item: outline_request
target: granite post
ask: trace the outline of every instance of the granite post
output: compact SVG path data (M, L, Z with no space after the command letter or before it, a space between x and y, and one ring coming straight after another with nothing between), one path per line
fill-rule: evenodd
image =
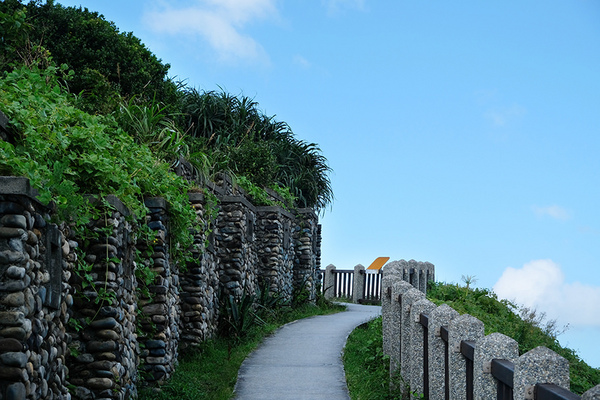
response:
M551 383L564 388L568 390L570 388L569 369L569 361L546 347L539 346L524 354L515 361L514 366L514 382L513 387L514 399L518 400L527 399L533 399L534 388L537 383Z
M514 362L518 357L518 343L513 339L505 335L496 332L486 336L476 342L474 357L474 399L486 400L497 397L498 381L491 374L491 361L494 359L502 359Z
M441 400L445 399L445 392L447 388L445 386L445 359L447 356L446 342L441 337L441 326L448 326L453 319L458 317L459 313L446 304L442 304L430 313L428 333L429 335L429 370L430 392L430 400Z
M365 266L359 264L354 267L353 288L353 292L352 299L353 303L358 303L364 299L365 283L366 276L365 275Z

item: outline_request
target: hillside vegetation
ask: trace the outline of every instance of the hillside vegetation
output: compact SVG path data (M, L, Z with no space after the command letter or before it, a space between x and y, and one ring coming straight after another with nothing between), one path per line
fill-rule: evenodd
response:
M519 345L519 353L522 354L538 346L544 346L552 350L568 360L570 364L571 391L581 394L596 385L600 383L600 369L591 367L580 358L575 351L560 345L558 338L561 332L561 328L557 326L555 321L544 321L545 315L538 311L526 308L521 308L506 300L499 300L493 292L487 289L463 287L455 284L434 283L429 286L427 297L437 305L444 303L449 305L461 314L468 313L484 322L486 335L495 332L500 332L516 340Z
M254 99L221 92L201 91L174 81L168 77L169 64L164 64L131 33L124 33L98 13L81 8L65 7L52 1L3 0L0 4L0 109L8 118L7 130L0 135L0 174L29 177L33 187L40 191L39 201L56 204L56 219L70 221L74 229L83 228L93 218L95 211L86 200L86 194L104 196L114 193L138 218L146 215L143 198L159 196L168 200L173 239L172 250L175 259L185 261L192 243L191 228L195 221L195 214L187 199L187 191L204 191L205 182L221 174L229 175L236 186L245 190L257 205L281 205L289 209L311 208L318 213L331 204L333 197L329 176L330 169L318 146L298 139L287 124L263 113Z
M600 369L590 367L572 350L561 346L556 337L561 333L553 321L544 322L544 315L530 309L520 308L505 300L499 300L492 291L485 289L473 289L467 286L460 286L456 284L438 283L431 282L427 294L428 299L438 305L446 303L462 314L467 313L481 320L485 325L485 334L500 332L518 341L520 355L538 346L545 346L566 358L570 364L571 391L580 395L600 383ZM351 398L364 400L401 399L400 391L390 392L389 356L384 356L382 349L382 328L381 317L355 329L349 337L344 352L344 365ZM402 382L394 382L393 387L402 388Z

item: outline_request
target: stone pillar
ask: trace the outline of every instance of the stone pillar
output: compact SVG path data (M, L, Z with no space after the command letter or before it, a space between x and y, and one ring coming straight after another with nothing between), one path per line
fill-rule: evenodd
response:
M358 303L364 299L365 281L366 278L365 273L365 267L359 264L354 267L353 286L353 294L352 299L353 303Z
M413 303L410 312L410 316L411 330L409 342L409 358L411 361L409 379L411 391L420 394L424 394L424 384L423 380L424 372L424 358L429 356L424 353L424 342L425 328L420 322L420 318L421 314L429 315L436 307L434 303L424 298Z
M70 382L79 398L95 397L100 398L123 399L137 396L136 387L138 376L137 366L139 365L138 342L136 335L137 310L136 293L137 282L134 271L134 249L132 241L133 228L130 224L129 213L123 204L114 196L107 196L103 203L92 197L89 202L96 203L102 216L88 224L88 228L97 234L83 249L85 256L83 265L89 265L89 271L74 271L71 279L74 290L74 304L72 318L81 328L70 331L73 339L70 346L71 354L67 359L70 375Z
M317 226L318 218L312 209L302 209L297 212L296 224L293 235L295 248L294 271L294 285L296 292L304 291L308 296L308 300L313 302L316 298L316 281L318 273L317 268L317 255L320 251L316 248L319 244L318 231Z
M64 330L69 318L68 309L72 303L71 288L67 281L68 270L73 261L71 249L75 249L55 224L48 224L50 209L43 206L36 200L37 192L31 188L28 179L20 177L0 177L0 354L1 375L0 380L0 398L9 399L61 398L68 395L65 356L67 349L68 336Z
M179 269L177 264L170 261L169 250L167 203L163 198L150 198L145 200L145 204L148 208L149 212L146 218L146 223L148 227L155 235L152 242L138 242L140 248L148 247L141 253L150 255L146 260L146 265L156 275L153 281L146 285L148 296L143 297L140 301L142 316L141 327L143 334L139 339L144 349L141 354L143 368L147 382L161 383L168 379L174 371L178 354L179 332L181 309L179 298ZM142 287L147 283L139 282Z
M275 295L284 301L291 301L293 292L293 275L294 247L291 238L291 222L293 215L280 207L276 206L257 207L257 219L256 240L258 260L260 267L259 283L262 291L268 291L271 295Z
M533 394L534 388L537 383L552 383L568 390L570 388L569 367L569 361L544 346L539 346L524 354L515 361L514 366L514 378L513 391L515 400L529 399L533 399Z
M446 304L442 304L431 312L429 317L429 369L430 391L430 400L441 400L445 399L445 368L446 344L441 337L440 331L442 326L447 327L453 319L458 317L459 313Z
M219 278L222 285L223 295L232 295L238 300L243 294L252 295L256 294L258 274L258 263L255 242L256 209L244 196L221 196L220 201L220 208L215 231L216 249L219 260Z
M500 333L492 333L479 340L476 343L474 357L474 399L479 400L494 399L497 395L498 382L491 374L491 361L494 359L504 359L513 362L518 358L518 343L513 339Z
M187 264L187 268L181 274L181 289L180 298L182 331L180 347L191 345L196 345L212 337L217 332L217 317L219 305L217 296L219 285L217 261L214 248L214 235L208 233L214 228L214 221L210 221L211 215L207 211L208 207L216 207L216 203L207 204L204 195L200 193L188 193L190 202L196 214L197 222L193 232L194 239L191 251L193 259Z
M336 267L330 263L326 268L323 287L324 297L327 299L332 299L335 295L334 291L335 283L335 273Z
M597 385L584 393L581 399L582 400L600 400L600 385Z
M418 271L419 267L419 263L412 259L408 262L408 266L409 282L410 284L417 289L419 289L419 275Z
M418 301L425 298L424 294L414 287L412 287L401 294L401 322L400 367L401 374L405 381L410 382L411 371L413 370L412 361L413 350L411 347L411 336L413 325L413 321L410 317L412 305Z
M427 275L426 282L426 286L427 288L427 283L431 281L435 282L435 268L434 264L427 262L426 261Z
M448 326L449 338L448 342L449 354L449 366L450 372L449 376L450 394L450 399L462 400L466 400L466 361L460 350L461 341L466 340L470 340L477 341L484 337L484 323L469 314L464 314L452 320Z
M413 288L409 283L397 278L392 287L392 300L390 310L390 317L389 321L390 327L390 372L392 375L400 368L402 356L402 336L403 332L402 327L402 309L401 296L402 296Z

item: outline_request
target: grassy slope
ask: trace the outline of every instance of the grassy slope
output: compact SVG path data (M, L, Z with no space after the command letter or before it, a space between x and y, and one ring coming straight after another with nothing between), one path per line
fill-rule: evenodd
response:
M573 350L561 347L556 338L557 332L556 328L551 322L544 324L540 315L530 311L525 313L525 320L516 314L514 305L506 301L499 301L493 293L487 290L479 289L474 290L449 284L439 283L431 285L427 297L436 304L446 303L462 314L467 313L480 319L485 325L485 333L500 332L519 341L519 350L521 354L539 346L546 346L570 361L571 391L580 394L600 383L600 369L592 368L579 358ZM354 330L348 339L344 353L344 366L352 400L362 400L379 399L388 400L400 398L398 393L388 393L389 382L389 359L381 353L382 346L381 317Z

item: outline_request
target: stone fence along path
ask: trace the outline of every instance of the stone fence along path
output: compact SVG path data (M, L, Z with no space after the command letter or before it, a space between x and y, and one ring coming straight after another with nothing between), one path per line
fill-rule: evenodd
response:
M347 311L332 315L312 317L287 324L265 340L243 363L239 371L236 389L236 400L265 400L274 399L281 400L349 400L341 356L347 337L355 327L379 315L382 307L351 304L347 304Z

